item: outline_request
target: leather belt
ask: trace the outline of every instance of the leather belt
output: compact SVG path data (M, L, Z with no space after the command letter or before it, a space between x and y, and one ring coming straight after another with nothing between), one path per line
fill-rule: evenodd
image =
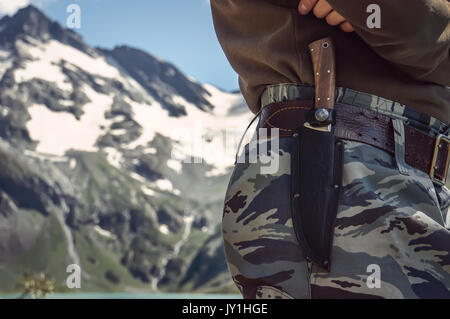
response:
M376 147L393 155L395 154L394 128L390 117L368 109L336 102L334 106L336 121L333 129L336 137L363 143ZM433 137L405 123L405 160L407 164L428 174L432 181L440 185L445 185L450 156L450 140L447 136L441 135ZM314 105L314 100L295 100L270 104L263 108L259 122L258 128L279 128L280 137L290 137L302 125L307 121L308 112Z

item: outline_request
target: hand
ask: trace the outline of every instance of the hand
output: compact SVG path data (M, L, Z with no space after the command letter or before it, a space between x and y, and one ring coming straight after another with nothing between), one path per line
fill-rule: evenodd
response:
M298 7L299 14L305 15L309 13L312 9L314 14L317 18L321 19L325 18L327 23L332 26L339 26L345 32L353 32L354 30L351 24L342 16L331 7L329 3L325 0L301 0Z

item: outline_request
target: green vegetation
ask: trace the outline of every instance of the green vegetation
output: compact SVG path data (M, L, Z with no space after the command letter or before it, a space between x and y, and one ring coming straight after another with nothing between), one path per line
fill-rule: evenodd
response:
M44 298L53 293L55 289L55 285L54 280L50 278L48 274L38 274L36 275L24 274L20 282L20 288L22 292L21 299L31 298L34 299L39 299Z
M200 276L194 274L202 268L192 267L193 260L209 262L207 257L197 256L212 235L200 230L201 224L209 225L217 209L214 203L203 203L154 189L155 196L146 195L142 190L144 183L127 172L110 165L104 154L73 151L68 154L69 161L54 162L28 157L14 149L3 150L0 145L0 164L8 169L0 171L0 179L14 182L0 189L0 199L5 201L8 211L0 213L0 221L5 224L10 233L5 236L11 239L1 247L6 252L5 259L0 261L0 293L20 293L27 297L44 297L46 293L111 292L153 292L155 278L160 279L158 287L162 292L199 291L215 292L236 291L227 287L231 282L228 274L221 276L208 268L203 286L198 284ZM81 268L81 289L66 288L67 266L77 262ZM186 228L186 211L206 221L195 221L188 237L184 239ZM32 195L33 201L29 202L29 197L16 198L16 185L27 194ZM52 285L29 278L40 278L41 274L51 281ZM160 233L160 224L169 228L169 234ZM22 274L37 274L28 276L26 286Z
M81 290L84 292L96 292L100 291L105 292L117 292L126 291L133 287L133 290L144 290L149 291L149 286L134 278L130 273L120 262L120 254L111 253L111 250L100 247L98 243L92 239L87 228L74 232L74 240L76 249L79 254L82 272L82 274L87 274L88 278L83 278L88 280L82 280L82 285Z

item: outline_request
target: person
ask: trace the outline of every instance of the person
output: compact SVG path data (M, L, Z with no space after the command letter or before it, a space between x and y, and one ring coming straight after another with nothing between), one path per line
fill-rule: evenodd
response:
M275 173L262 173L263 161L245 161L252 144L246 145L235 166L226 194L222 226L227 263L233 280L245 298L450 298L450 193L445 184L449 159L450 81L450 3L444 0L210 0L214 25L220 43L230 63L239 76L239 85L249 107L259 119L257 128L279 128L279 151L270 155L278 157L279 167ZM314 152L306 154L298 145L299 137L305 144L307 137L298 135L305 123L305 112L316 104L315 76L309 44L325 37L333 39L336 55L336 80L333 133L343 145L343 162L340 181L334 187L338 193L336 215L332 222L331 234L319 232L320 236L332 236L330 265L313 261L300 238L313 226L299 224L297 215L305 215L297 206L295 197L304 200L301 192L295 193L299 176L294 172L306 162L315 162ZM308 181L302 180L302 190L307 193ZM318 183L313 177L309 181L312 186Z

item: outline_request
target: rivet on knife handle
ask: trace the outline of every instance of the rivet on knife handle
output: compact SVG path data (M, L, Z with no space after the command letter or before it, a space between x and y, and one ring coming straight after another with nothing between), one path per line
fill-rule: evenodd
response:
M316 92L315 108L317 109L321 108L334 109L336 80L335 65L335 48L331 38L325 38L314 42L309 45L310 53L312 58L314 73Z

